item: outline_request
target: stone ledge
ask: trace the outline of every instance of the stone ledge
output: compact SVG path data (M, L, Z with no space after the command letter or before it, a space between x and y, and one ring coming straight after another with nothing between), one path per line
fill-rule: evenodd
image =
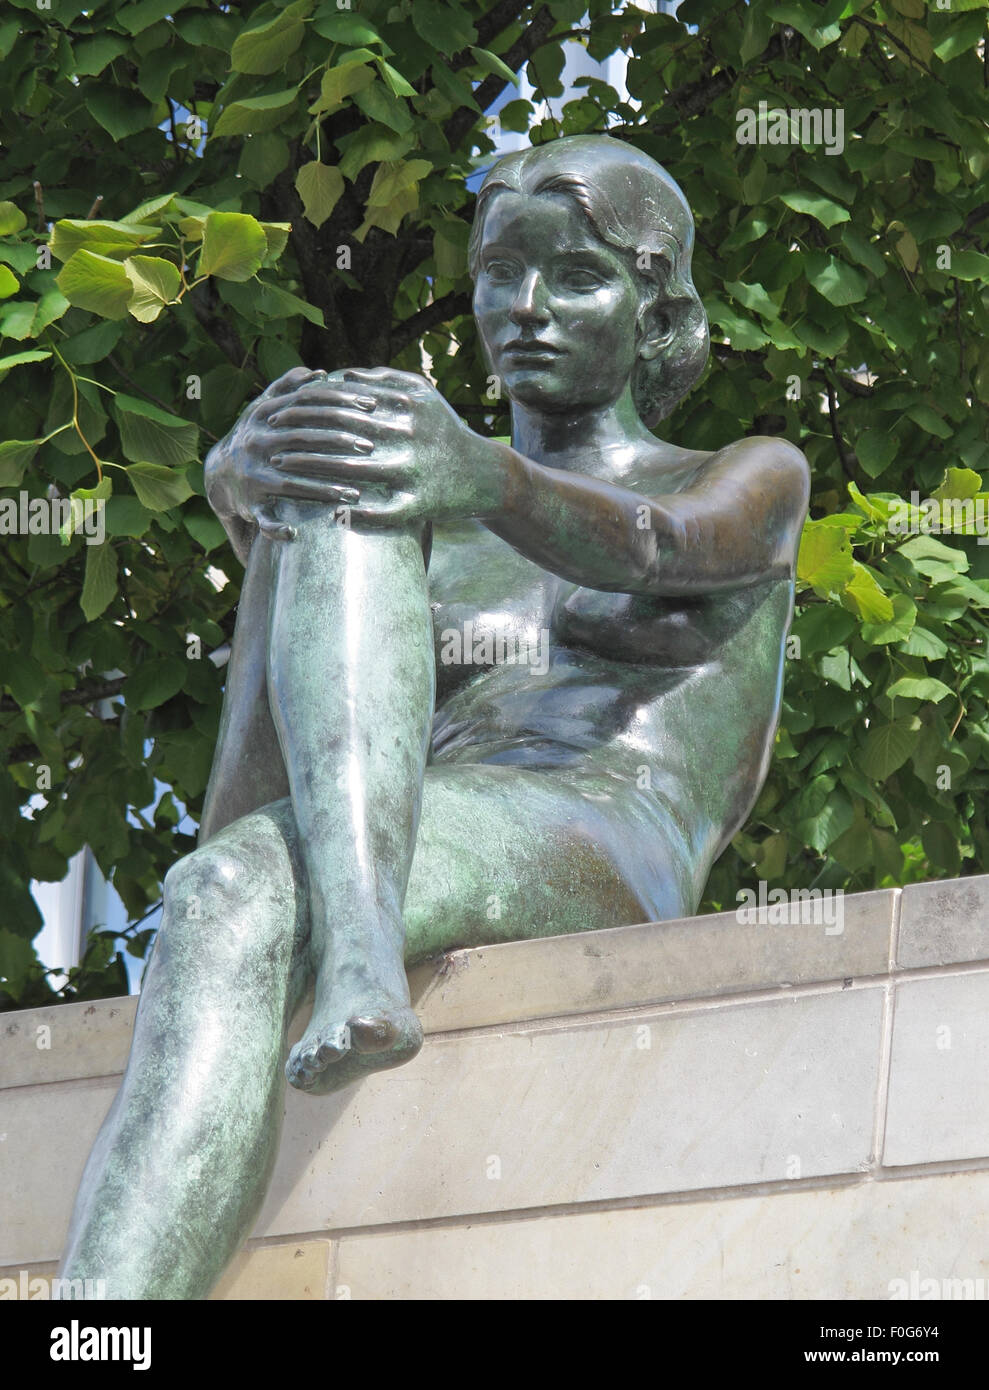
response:
M792 926L744 925L727 913L456 951L410 970L411 997L427 1034L648 1006L702 998L712 998L882 975L888 970L899 889L849 895L845 900L842 933L828 936L824 925ZM120 1074L126 1064L137 998L120 998L29 1010L0 1016L0 1088ZM50 1048L37 1046L45 1028L50 1030ZM305 1020L297 1021L293 1036L301 1036Z
M222 1282L217 1297L884 1297L875 1278L959 1272L962 1258L984 1275L952 1193L989 1185L989 1114L982 1102L984 1058L989 1048L989 877L848 897L841 936L817 927L739 926L733 914L464 951L412 972L413 993L430 1035L418 1059L322 1100L289 1092L281 1150L269 1194L251 1243ZM0 1103L0 1265L38 1269L58 1257L85 1157L118 1084L132 1027L133 999L6 1014ZM925 1189L938 1220L954 1222L936 1240L925 1223ZM677 1268L662 1254L666 1244L687 1252ZM762 1228L774 1268L758 1266ZM894 958L901 901L906 925ZM720 1274L704 1251L720 1252Z

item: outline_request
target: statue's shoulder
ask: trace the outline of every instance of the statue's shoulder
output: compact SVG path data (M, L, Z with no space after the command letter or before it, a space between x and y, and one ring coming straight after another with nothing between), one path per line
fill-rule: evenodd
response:
M777 515L781 512L801 524L807 513L810 494L810 470L806 457L799 448L786 439L772 436L746 436L708 455L698 469L695 484L709 486L723 482L731 490L741 489L754 500L765 501L772 497Z
M643 471L643 479L660 491L689 492L696 490L710 499L712 487L725 492L726 500L737 499L739 490L755 498L769 492L783 509L802 521L807 511L810 489L810 469L803 452L786 439L769 436L747 436L713 451L690 450L658 441Z

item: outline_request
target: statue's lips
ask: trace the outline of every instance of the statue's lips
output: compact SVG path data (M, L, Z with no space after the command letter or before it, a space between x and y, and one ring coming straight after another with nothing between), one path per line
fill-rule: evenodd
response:
M549 344L536 341L515 340L507 344L503 350L504 355L530 363L549 363L562 354L562 350Z

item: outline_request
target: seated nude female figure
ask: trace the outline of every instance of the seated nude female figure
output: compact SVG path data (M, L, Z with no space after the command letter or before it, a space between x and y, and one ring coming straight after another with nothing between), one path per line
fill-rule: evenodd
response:
M142 995L128 1070L83 1176L63 1273L106 1280L114 1297L204 1297L256 1219L276 1155L285 1083L322 1093L413 1057L422 1043L404 966L447 949L674 918L695 912L711 865L747 816L766 771L778 715L796 552L808 497L808 471L801 452L782 440L750 436L712 453L674 447L649 431L701 375L709 349L705 316L689 274L693 221L680 189L652 159L607 137L573 137L507 156L491 170L479 195L470 254L477 324L488 362L511 402L512 446L476 435L422 377L390 370L290 371L255 401L207 460L207 492L246 568L220 736L197 850L168 873L164 916ZM316 998L308 1030L282 1067L287 1027L312 977ZM499 649L540 650L546 663L496 662Z

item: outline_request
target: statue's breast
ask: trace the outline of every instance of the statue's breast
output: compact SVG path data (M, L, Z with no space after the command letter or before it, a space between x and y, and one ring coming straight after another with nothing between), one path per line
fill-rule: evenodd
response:
M730 636L745 624L755 605L765 597L761 587L704 595L694 598L662 598L604 592L568 586L559 596L553 618L553 638L562 645L585 649L616 660L673 667L696 667L720 656Z

